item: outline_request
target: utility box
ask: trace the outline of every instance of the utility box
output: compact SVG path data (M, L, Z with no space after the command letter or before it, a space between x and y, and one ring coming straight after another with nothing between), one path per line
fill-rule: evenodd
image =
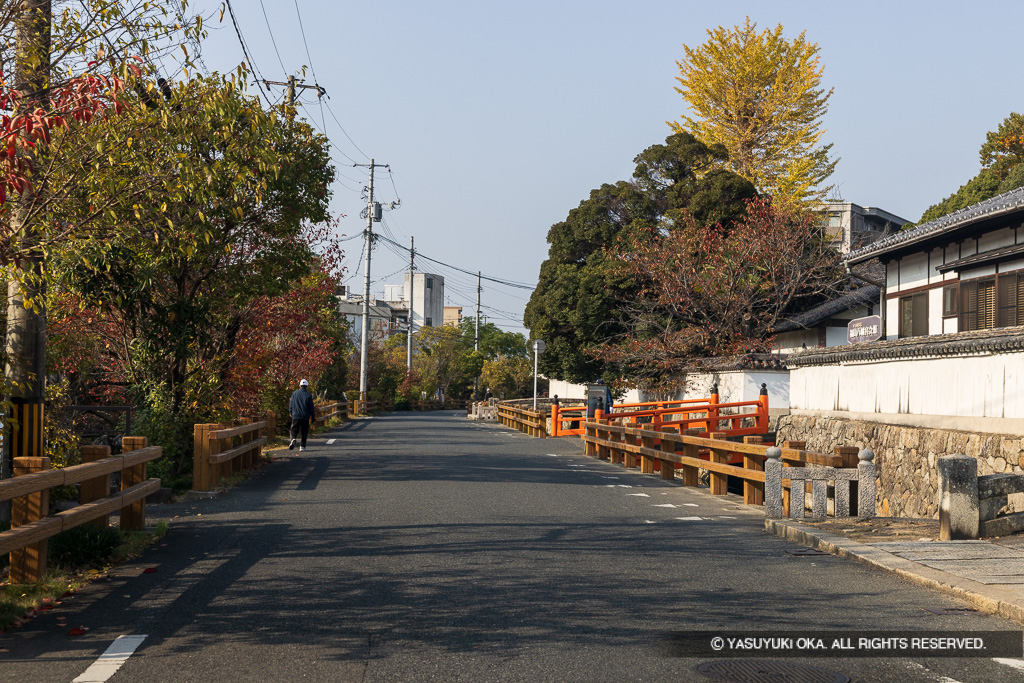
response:
M605 412L609 411L612 405L612 397L608 386L602 383L588 384L587 393L587 418L592 419L595 415L595 411L599 409Z
M373 204L373 222L382 222L382 204L375 202Z

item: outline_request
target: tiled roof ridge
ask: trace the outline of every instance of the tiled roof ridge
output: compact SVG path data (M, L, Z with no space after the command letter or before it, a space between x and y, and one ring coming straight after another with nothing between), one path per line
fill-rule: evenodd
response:
M849 362L920 357L959 356L983 353L1002 353L1024 351L1024 326L981 330L862 343L819 349L812 349L788 356L787 366L791 368L818 365L828 365Z
M1006 209L1024 208L1024 187L1020 187L995 196L920 225L910 230L899 232L876 241L847 255L846 261L863 260L865 256L870 257L900 243L912 241L917 238L940 232L944 229L954 227L972 220L997 214Z

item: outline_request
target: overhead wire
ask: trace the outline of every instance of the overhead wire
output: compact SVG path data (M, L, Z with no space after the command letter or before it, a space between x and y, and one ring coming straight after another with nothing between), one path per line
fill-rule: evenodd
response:
M509 287L527 290L535 290L534 286L509 280L489 276L479 275L481 279L498 284ZM476 277L478 273L461 268L424 255L422 251L418 251L420 257L459 272ZM381 235L381 239L390 241L397 247L407 253L410 249Z
M279 51L277 47L273 32L265 7L263 0L259 0L260 4L270 36L272 45L279 61L281 67L282 73L289 73L285 67Z

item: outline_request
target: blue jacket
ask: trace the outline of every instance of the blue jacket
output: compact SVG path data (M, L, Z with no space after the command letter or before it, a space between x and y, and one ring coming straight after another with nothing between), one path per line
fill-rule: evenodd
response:
M315 408L313 396L305 387L302 387L291 394L289 409L289 413L293 419L303 419L310 418L315 416Z

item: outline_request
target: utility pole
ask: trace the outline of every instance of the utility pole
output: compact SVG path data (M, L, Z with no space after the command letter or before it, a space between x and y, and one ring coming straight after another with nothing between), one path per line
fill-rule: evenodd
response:
M407 350L407 371L411 373L412 359L412 338L414 322L413 315L414 281L414 238L410 236L410 264L409 268L410 278L408 310Z
M481 296L482 289L481 284L481 271L478 271L478 281L475 322L475 332L474 349L475 351L479 350L480 322ZM479 375L474 380L474 397L478 399L479 393Z
M372 225L375 220L380 220L380 212L373 199L374 185L374 169L379 166L389 168L387 164L377 164L372 157L369 164L353 164L354 167L369 167L369 177L367 215L367 226L364 233L365 240L364 261L365 276L364 281L363 308L361 325L360 360L360 401L366 401L367 383L369 319L370 307L370 293L371 279L370 274L371 256L373 236Z
M43 409L45 390L46 315L43 270L44 255L36 245L40 226L33 225L32 206L36 198L30 188L11 201L14 206L9 219L14 236L20 234L20 247L30 255L7 285L6 376L10 391L11 408L4 432L2 456L0 460L0 479L13 476L13 458L43 456ZM18 103L15 114L26 114L38 108L48 109L50 79L52 7L51 0L23 0L16 18L15 88L25 95ZM10 503L0 507L0 519L10 520ZM12 423L18 425L16 430L11 429Z
M271 85L283 86L288 88L288 102L289 106L294 106L296 98L296 93L297 89L312 89L317 90L318 98L326 94L326 89L318 84L310 85L303 84L303 79L296 79L295 75L290 75L287 81L274 81L264 80L263 83L269 87Z

